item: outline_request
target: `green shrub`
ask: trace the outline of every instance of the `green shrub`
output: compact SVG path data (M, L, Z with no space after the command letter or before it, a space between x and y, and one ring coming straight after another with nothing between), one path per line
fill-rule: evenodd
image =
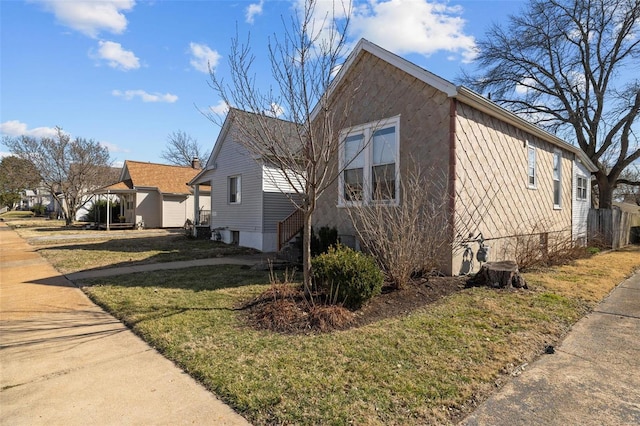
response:
M327 253L318 256L312 259L312 267L314 282L318 290L330 296L333 301L343 302L346 307L357 310L364 302L381 293L383 281L383 275L373 258L344 246L338 245L329 248Z
M43 216L46 210L46 206L45 206L41 204L36 204L32 206L30 210L37 216Z

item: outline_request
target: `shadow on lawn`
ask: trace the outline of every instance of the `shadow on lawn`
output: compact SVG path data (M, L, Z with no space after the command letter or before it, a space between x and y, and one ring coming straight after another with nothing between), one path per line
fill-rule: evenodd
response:
M66 269L63 261L55 259L66 256L77 258L84 255L88 252L103 252L105 257L112 257L114 262L106 265L91 267L81 271L103 270L122 267L161 263L237 256L253 256L259 253L255 249L229 245L224 243L207 240L198 240L190 239L182 234L172 234L160 236L114 238L106 241L59 244L53 244L47 247L38 247L37 251L49 258L54 265ZM143 259L128 258L126 254L144 252L154 252ZM54 256L46 256L48 253Z

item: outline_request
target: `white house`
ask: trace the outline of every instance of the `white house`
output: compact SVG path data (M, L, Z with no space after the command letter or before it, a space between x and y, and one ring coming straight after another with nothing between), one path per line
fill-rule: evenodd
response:
M278 243L277 229L278 223L297 211L291 200L295 196L295 192L281 171L270 163L266 156L257 156L248 151L239 139L237 120L255 120L256 116L233 108L227 115L210 157L204 169L188 183L195 187L196 200L198 199L201 186L211 187L211 217L210 226L213 232L212 237L220 236L222 241L256 249L266 252L276 251ZM276 125L292 130L294 124L273 118L266 118Z

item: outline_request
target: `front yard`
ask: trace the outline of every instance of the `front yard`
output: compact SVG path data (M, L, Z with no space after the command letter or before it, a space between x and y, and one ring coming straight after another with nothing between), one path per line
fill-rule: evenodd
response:
M361 317L353 327L329 333L305 332L278 333L256 328L247 304L271 287L268 273L237 266L216 266L109 277L78 283L91 298L129 326L143 338L255 424L453 424L533 360L544 353L545 346L557 344L572 325L627 276L640 267L640 246L615 252L609 252L563 266L525 274L530 290L511 291L461 287L440 288L437 280L418 283L412 293L423 298L420 302L403 303L390 294L384 294L356 314ZM86 231L49 222L17 229L63 273L128 264L160 262L226 255L242 249L205 241L191 240L178 233L104 232L91 236ZM371 313L379 306L394 316L375 316ZM397 304L396 310L383 308Z
M166 356L174 361L255 424L444 424L454 422L544 351L545 345L556 344L570 327L622 280L640 266L640 248L636 247L577 261L573 264L526 275L531 291L502 291L483 288L467 288L405 314L339 332L282 334L255 329L247 319L246 303L270 287L268 274L230 266L206 267L189 270L165 271L100 279L84 283L84 288L91 298L123 321Z

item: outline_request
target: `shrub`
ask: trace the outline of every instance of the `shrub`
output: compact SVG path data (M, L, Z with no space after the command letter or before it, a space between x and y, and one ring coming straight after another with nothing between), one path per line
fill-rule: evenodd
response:
M331 295L331 299L341 302L348 308L357 309L365 302L381 292L383 281L383 275L372 257L343 246L338 245L329 248L328 252L312 259L312 268L314 282L318 290Z
M36 204L32 206L30 210L37 216L43 216L46 210L46 206L45 206L41 204Z

